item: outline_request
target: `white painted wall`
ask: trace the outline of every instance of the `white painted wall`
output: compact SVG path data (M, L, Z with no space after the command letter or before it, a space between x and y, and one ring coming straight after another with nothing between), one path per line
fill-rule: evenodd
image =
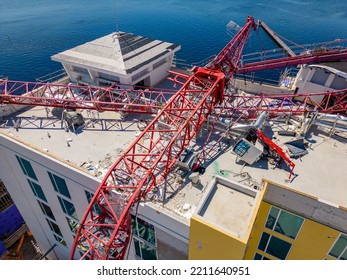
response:
M153 86L162 81L167 76L172 64L173 55L169 55L171 56L167 58L167 62L164 64L155 69L150 72L151 85L149 86Z
M53 244L57 243L43 213L38 205L37 200L30 187L27 181L28 177L24 175L15 156L16 155L28 160L32 166L38 179L38 183L42 188L48 201L48 203L56 219L56 223L59 227L67 244L67 248L60 244L47 256L52 259L68 259L73 241L73 236L65 217L67 216L63 211L58 200L57 195L49 178L47 171L54 173L65 180L71 196L71 200L66 199L74 204L79 219L81 219L88 205L87 198L84 191L95 192L99 184L96 178L93 177L44 154L13 141L0 133L0 177L5 184L10 194L28 226L33 234L42 251L46 252Z

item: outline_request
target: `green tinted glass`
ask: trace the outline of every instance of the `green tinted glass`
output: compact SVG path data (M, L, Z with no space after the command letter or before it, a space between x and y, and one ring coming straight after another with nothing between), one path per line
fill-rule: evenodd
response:
M329 255L330 255L336 258L339 258L341 254L345 249L347 246L347 236L345 235L341 235L329 253ZM346 257L345 255L344 257Z

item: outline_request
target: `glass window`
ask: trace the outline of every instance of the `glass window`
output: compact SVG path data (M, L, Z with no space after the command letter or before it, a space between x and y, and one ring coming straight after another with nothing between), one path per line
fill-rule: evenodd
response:
M155 235L154 226L143 220L139 218L137 218L138 232L138 236L154 245L156 245Z
M298 216L297 216L285 211L272 206L265 225L268 228L284 235L293 239L295 239L301 227L304 220L304 219Z
M38 180L36 175L32 167L30 162L24 159L17 156L16 157L20 165L23 172L26 176L28 176L37 181Z
M132 226L133 234L134 234L139 237L155 246L156 246L156 240L154 226L151 224L139 218L132 215Z
M49 172L48 173L49 176L55 191L69 198L71 198L68 188L66 184L65 180L56 175Z
M283 260L286 258L289 251L291 247L291 244L278 238L272 235L270 241L266 250L266 254L267 253L278 258L279 259Z
M62 236L62 234L58 225L51 221L47 219L46 220L49 225L51 230L57 234L61 236Z
M254 260L270 260L270 259L260 254L256 253L254 257Z
M141 241L135 239L134 241L135 249L136 256L141 259L146 260L157 260L157 254L156 250L145 244Z
M41 187L41 186L32 181L28 179L27 180L35 196L41 199L42 200L47 202L47 200Z
M74 222L74 220L67 217L66 218L67 222L71 231L74 233L76 233L78 229L79 225L75 220Z
M56 240L61 244L66 247L67 247L67 242L66 244L65 240L58 236L54 234L53 234Z
M37 201L43 213L50 218L54 220L55 220L55 218L52 211L50 207L44 203L40 202L42 201Z
M260 250L265 251L266 247L267 246L270 235L268 233L264 232L263 232L258 248Z
M157 258L156 243L155 230L153 225L131 214L131 222L132 232L134 236L134 241L135 253L138 258L146 260L156 260Z
M138 236L138 234L136 222L136 217L132 215L131 214L131 219L132 233L137 236Z
M77 216L74 205L70 202L58 196L58 199L62 208L64 212L65 213L72 217L76 219L78 219Z
M234 153L241 157L244 156L245 153L249 150L250 146L250 144L244 140L241 140L234 146L233 151Z
M287 256L291 247L291 244L274 236L272 236L267 233L263 232L261 239L259 243L258 249L267 253L277 258L282 260L286 259Z
M335 243L329 253L329 255L338 259L345 260L347 259L347 235L341 234L341 235Z
M85 192L87 199L88 203L90 203L93 197L93 194L89 193L91 192L86 191ZM97 204L95 204L94 203L93 208L94 213L99 214L101 213L101 210Z

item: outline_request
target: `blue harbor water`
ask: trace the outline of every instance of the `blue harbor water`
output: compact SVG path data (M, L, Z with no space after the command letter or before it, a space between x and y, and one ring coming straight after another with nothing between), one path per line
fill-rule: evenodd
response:
M261 1L241 0L226 1L216 0L117 0L117 13L119 30L179 44L183 48L177 53L177 57L191 63L197 62L217 53L232 38L226 31L226 25L231 19L242 27L248 15L254 16L255 20L261 19L279 34L296 43L300 44L330 41L339 38L347 38L347 0L265 0ZM0 0L0 75L5 75L14 80L35 81L36 78L61 68L60 64L52 61L50 57L57 53L115 31L116 27L114 0L104 0L100 1L90 0ZM271 41L263 36L257 36L255 32L251 37L247 46L247 52L258 51L263 45L267 48L275 47Z

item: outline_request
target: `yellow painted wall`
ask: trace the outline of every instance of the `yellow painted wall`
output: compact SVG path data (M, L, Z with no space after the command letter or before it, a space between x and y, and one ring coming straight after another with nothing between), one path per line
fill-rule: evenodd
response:
M257 251L257 247L259 242L259 240L263 231L264 226L270 207L270 205L264 202L262 202L259 208L258 214L256 218L252 233L251 234L247 248L245 255L245 259L248 260L253 260L254 256ZM262 255L266 255L263 252L259 251ZM268 257L271 258L273 257Z
M190 224L190 228L189 249L188 258L191 260L238 260L243 259L244 254L246 247L246 242L241 240L236 237L229 234L207 223L196 216L192 216Z
M290 252L287 259L312 259L321 260L327 257L328 253L335 241L339 236L340 233L336 230L313 221L306 218L299 233L299 234L294 242Z
M275 259L276 258L257 249L258 244L262 233L264 231L268 233L292 244L292 246L288 254L287 259L292 260L321 260L325 258L330 258L327 254L338 237L340 233L336 230L329 227L308 219L304 219L304 221L300 231L295 240L294 240L276 232L270 230L264 227L271 205L263 201L260 206L258 214L250 239L245 256L245 259L253 259L256 252L261 254L271 259Z

